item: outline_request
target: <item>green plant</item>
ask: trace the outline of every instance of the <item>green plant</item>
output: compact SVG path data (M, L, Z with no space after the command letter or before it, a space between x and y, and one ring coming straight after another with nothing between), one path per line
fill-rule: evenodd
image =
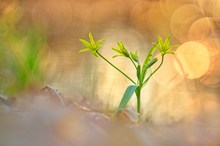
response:
M158 38L158 42L153 44L152 48L150 50L147 55L143 64L144 65L141 65L139 57L137 53L137 51L133 52L129 52L121 41L117 43L118 47L118 49L114 48L111 48L117 53L113 58L120 56L123 56L127 58L131 61L134 66L136 70L137 80L136 82L132 79L126 74L118 68L103 56L99 53L99 50L102 45L101 42L105 41L103 40L99 40L95 42L92 33L89 33L89 41L84 40L80 38L80 42L87 48L80 50L80 52L84 52L91 51L94 56L96 57L100 57L103 59L122 74L129 80L133 83L133 85L129 85L125 91L123 96L119 105L116 113L121 110L124 109L134 93L136 94L137 100L137 111L139 114L139 119L140 121L141 97L141 91L143 87L147 84L149 80L158 70L162 65L164 61L164 56L167 54L173 54L175 53L171 50L177 46L170 46L170 36L167 37L164 42L160 36ZM148 69L158 61L158 58L153 58L153 55L157 49L160 53L162 58L160 63L158 67L147 76L147 73Z
M22 13L19 8L16 7L8 12L3 13L0 17L0 57L1 55L0 62L0 91L10 97L15 95L24 93L27 90L33 87L40 86L43 82L44 78L44 74L42 66L42 60L44 52L44 47L46 42L46 38L43 32L36 27L32 26L18 27L19 22L22 15Z

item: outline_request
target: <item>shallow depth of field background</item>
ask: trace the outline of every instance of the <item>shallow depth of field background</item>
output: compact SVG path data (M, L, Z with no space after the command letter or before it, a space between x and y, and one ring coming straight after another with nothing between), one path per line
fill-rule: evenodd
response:
M128 145L128 140L130 145L202 145L219 145L220 84L220 0L214 0L0 0L0 96L6 96L15 103L15 109L0 104L0 145L16 146L33 145L56 145ZM175 55L167 55L163 66L154 76L143 90L142 97L142 113L143 123L142 127L136 127L132 125L128 127L118 124L109 125L106 116L110 111L114 111L119 103L125 89L131 83L100 58L95 58L89 53L78 53L84 47L79 43L79 38L88 39L88 32L92 32L96 40L102 38L106 40L100 52L122 70L135 79L136 74L130 61L120 57L113 59L114 52L110 48L117 47L116 42L122 40L129 51L137 50L143 61L152 45L157 39L158 35L164 38L170 34L172 45L180 45L175 50ZM65 100L71 103L78 101L93 110L90 112L73 111L72 107L59 108L48 103L47 98L35 96L45 85L49 85L62 94ZM135 96L129 104L135 105ZM157 58L161 59L159 54L155 54Z
M71 0L22 0L18 1L14 0L1 0L0 5L1 15L9 16L1 24L16 22L14 28L22 31L28 28L34 26L38 31L42 32L40 37L45 38L44 44L38 48L42 50L40 62L43 65L42 70L44 78L44 84L48 84L56 88L67 98L85 97L91 102L98 101L106 107L110 109L115 108L119 102L126 86L130 84L126 79L107 64L100 59L96 59L89 53L79 54L79 50L83 47L79 42L80 38L87 39L89 31L93 33L96 39L104 38L106 40L100 53L102 53L124 71L135 78L135 73L130 63L122 58L111 59L114 54L110 48L116 47L116 42L122 40L130 51L137 50L143 60L151 46L152 42L156 42L158 34L164 38L171 33L172 38L171 43L181 45L175 50L176 56L168 55L162 68L154 77L143 91L143 113L155 112L154 116L159 117L171 114L178 119L184 116L190 116L196 114L202 110L210 112L219 107L218 103L220 75L219 69L220 61L219 23L220 19L220 15L219 11L220 3L218 0L113 0L85 0L81 1ZM165 110L168 113L160 113ZM39 81L36 77L34 81ZM4 76L4 72L0 75Z
M116 42L122 40L127 48L132 51L137 50L143 60L151 46L152 42L156 42L158 34L164 38L171 33L172 38L171 43L180 45L175 51L176 55L168 55L162 68L154 77L143 91L142 98L143 98L142 107L143 113L146 117L150 115L153 120L157 122L162 122L177 121L183 118L190 118L202 112L212 113L219 109L220 68L220 42L219 37L220 5L220 1L216 0L110 0L84 0L80 1L74 0L2 0L0 3L0 15L5 17L1 22L2 32L7 33L4 29L11 30L10 27L2 27L13 23L14 31L18 30L25 35L27 29L33 27L41 33L33 33L36 38L44 38L43 44L38 45L40 57L39 64L42 64L41 71L34 79L30 90L43 87L43 85L48 84L59 90L65 98L72 99L80 97L84 97L88 99L92 105L97 102L109 109L114 109L118 104L126 86L130 84L125 78L104 62L100 58L96 59L89 53L85 53L79 54L79 50L83 47L79 42L79 38L88 39L88 32L92 32L96 39L102 38L106 40L100 53L102 53L124 71L135 78L135 73L130 62L121 58L112 59L113 52L111 48L116 46ZM25 92L30 89L22 89L23 85L15 84L12 94L16 96L16 92ZM4 71L4 65L1 74L1 87L6 81L7 71ZM25 75L9 79L13 84L16 80L23 81L32 80L32 78L21 80L15 78L24 78ZM43 80L43 84L38 85L38 80ZM13 35L9 30L8 32L11 36L13 42ZM3 38L1 42L8 43ZM19 91L15 90L18 86ZM8 62L12 61L8 58Z

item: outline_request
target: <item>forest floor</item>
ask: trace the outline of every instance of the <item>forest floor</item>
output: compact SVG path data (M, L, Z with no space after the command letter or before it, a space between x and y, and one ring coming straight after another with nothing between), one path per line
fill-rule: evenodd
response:
M220 115L211 118L201 116L191 122L186 122L182 121L177 123L167 124L161 124L147 123L143 121L138 124L135 120L136 117L135 112L130 109L126 109L117 116L115 120L112 120L110 114L105 111L99 111L91 108L87 101L83 98L73 101L65 101L63 96L56 90L49 86L47 86L37 93L35 94L30 99L26 100L19 104L14 103L10 101L3 95L1 95L0 102L0 145L5 146L74 146L135 146L133 145L142 146L216 146L220 145Z

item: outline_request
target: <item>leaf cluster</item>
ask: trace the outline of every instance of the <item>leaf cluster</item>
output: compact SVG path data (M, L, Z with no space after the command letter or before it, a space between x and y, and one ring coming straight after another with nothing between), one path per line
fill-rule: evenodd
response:
M169 46L171 45L169 45L170 43L171 36L170 35L165 39L164 43L161 37L159 35L158 38L158 43L153 43L154 46L160 51L161 55L169 54L173 54L175 53L171 50L174 48L178 47L178 45Z
M80 39L80 41L85 47L85 48L80 50L80 52L84 52L91 51L94 56L96 57L100 56L96 53L98 52L100 47L102 46L101 43L101 42L105 41L103 39L99 40L96 42L95 43L94 38L91 32L89 34L89 42L83 39Z

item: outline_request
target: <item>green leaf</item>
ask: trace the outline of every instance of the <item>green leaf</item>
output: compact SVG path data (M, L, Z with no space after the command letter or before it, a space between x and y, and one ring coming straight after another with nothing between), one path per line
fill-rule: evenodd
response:
M136 50L133 54L132 51L130 54L132 59L136 62L138 63L139 62L139 58L137 54L137 52Z
M179 45L174 45L172 46L168 46L167 49L170 50L170 49L179 47Z
M90 51L90 48L86 48L82 49L79 51L80 53Z
M99 39L96 43L96 44L100 44L102 42L106 40L102 39L100 41Z
M118 42L117 41L118 47L119 47L121 52L124 56L129 58L130 56L126 48L125 48L123 43L122 42L122 41Z
M147 69L146 65L149 64L150 60L151 61L153 55L156 50L157 46L154 45L154 42L153 45L148 54L144 62L142 69L142 78L145 78L146 73Z
M106 40L102 39L100 41L99 39L96 43L97 48L101 47L103 45L100 43Z
M158 48L159 51L161 51L160 47L159 46L158 47L159 43L152 43L154 47Z
M91 51L94 56L97 57L99 56L97 52L98 52L99 48L102 46L101 42L104 41L103 39L99 40L96 42L95 42L92 34L90 31L89 36L89 41L83 40L85 39L80 39L80 42L86 47L78 52L84 52Z
M99 56L96 51L92 51L92 54L96 57L98 57Z
M159 36L158 35L158 40L159 46L162 50L163 47L163 42L161 37Z
M175 53L171 51L167 51L166 54L175 54Z
M150 63L146 65L146 67L147 69L151 67L153 65L158 61L158 58L154 58L154 59L150 61Z
M93 37L92 33L90 31L89 35L90 43L93 48L96 48L96 44Z
M90 42L94 42L95 44L93 36L91 32L89 32L89 36Z
M159 35L158 38L158 43L157 44L155 43L152 44L160 51L161 55L170 54L174 54L174 52L170 49L177 47L176 45L172 46L168 46L170 45L170 41L171 37L170 34L165 40L164 42L163 42L161 37Z
M144 62L144 64L148 64L150 61L156 49L156 47L157 46L153 45L148 54Z
M141 66L139 64L137 67L137 78L140 79L141 77Z
M80 39L80 41L85 47L90 48L91 48L91 44L87 41L82 39Z
M124 50L124 46L122 42L122 41L118 42L117 41L118 47L121 49L119 50Z
M144 64L143 66L143 70L145 70L145 71L153 65L158 61L158 58L155 58L148 63L149 64ZM142 77L142 81L143 80L146 74L146 72L142 72L141 77Z
M124 54L121 52L122 51L114 48L111 49L118 53L122 55Z
M111 58L115 58L121 56L124 56L122 55L115 55Z
M97 48L101 47L103 45L101 44L96 44Z
M171 36L169 35L166 39L164 43L164 47L167 48L168 47L170 42Z
M128 86L123 96L118 108L118 111L124 109L127 104L131 98L133 94L138 86L134 85L129 85L131 86Z

